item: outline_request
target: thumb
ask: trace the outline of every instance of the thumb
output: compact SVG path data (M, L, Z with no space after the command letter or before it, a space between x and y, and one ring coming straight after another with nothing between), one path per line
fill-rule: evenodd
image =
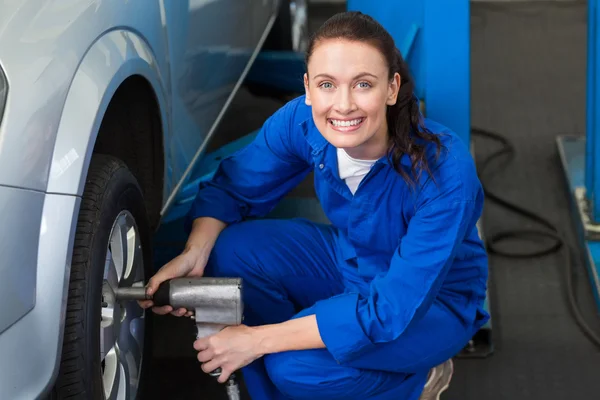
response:
M178 265L179 261L178 257L161 268L155 275L151 277L147 285L146 294L150 295L154 294L160 285L165 281L176 278L180 277L182 274Z

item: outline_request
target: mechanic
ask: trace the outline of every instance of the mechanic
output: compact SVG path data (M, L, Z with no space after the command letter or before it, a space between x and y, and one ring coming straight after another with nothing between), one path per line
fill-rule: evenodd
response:
M203 183L189 213L187 227L190 235L184 252L163 267L150 279L147 291L151 294L163 280L184 276L242 277L244 282L245 325L226 328L216 335L193 342L204 372L222 368L221 382L241 367L251 399L436 399L448 386L453 369L451 360L489 318L483 308L487 279L487 256L475 226L481 214L484 196L471 155L459 137L449 129L422 116L408 68L389 33L371 17L358 12L346 12L333 16L313 36L306 57L305 94L287 103L266 121L254 142L222 161L211 181ZM316 193L332 225L318 224L302 219L261 219L312 171ZM189 310L152 307L159 314L190 315Z

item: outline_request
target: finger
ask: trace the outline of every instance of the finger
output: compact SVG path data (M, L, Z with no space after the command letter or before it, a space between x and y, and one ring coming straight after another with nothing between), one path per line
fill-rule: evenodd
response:
M220 375L217 380L220 383L225 383L229 378L231 374L231 373L228 369L224 368L223 367Z
M179 277L181 275L179 269L179 257L177 257L159 269L155 275L151 277L146 287L147 287L146 293L151 296L157 290L161 283L167 280Z
M146 309L152 307L154 303L150 300L144 300L142 301L138 301L138 305L139 304L141 308Z
M204 351L199 352L197 356L198 361L202 363L205 363L209 361L214 357L214 353L212 351L208 350L204 350Z
M194 341L193 346L195 350L200 351L205 350L209 348L207 341L203 338L201 339L196 339L198 340Z
M185 316L188 317L190 317L194 315L194 312L190 311L186 312Z
M171 314L175 316L180 317L184 315L188 311L184 308L179 308L179 309L172 311Z
M215 370L220 367L220 361L217 359L213 359L207 362L206 362L201 365L202 370L206 373L209 373Z
M153 307L152 311L160 315L165 315L171 312L172 312L173 308L170 306L163 306L161 307Z

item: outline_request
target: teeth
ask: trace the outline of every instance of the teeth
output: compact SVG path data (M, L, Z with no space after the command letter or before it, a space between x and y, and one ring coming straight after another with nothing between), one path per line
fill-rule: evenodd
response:
M362 118L361 118L349 121L331 120L331 121L334 126L341 127L345 127L354 126L359 124L362 122Z

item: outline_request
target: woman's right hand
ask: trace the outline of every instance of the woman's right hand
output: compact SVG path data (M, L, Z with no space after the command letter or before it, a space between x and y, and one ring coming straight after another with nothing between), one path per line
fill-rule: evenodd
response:
M183 277L199 277L203 275L207 260L205 253L198 249L186 249L184 252L159 269L155 275L151 277L146 287L146 293L150 295L156 292L161 283L171 279ZM138 302L141 307L145 309L152 307L152 311L160 315L164 315L170 313L175 316L190 316L194 313L183 308L175 310L170 306L155 307L151 299Z

